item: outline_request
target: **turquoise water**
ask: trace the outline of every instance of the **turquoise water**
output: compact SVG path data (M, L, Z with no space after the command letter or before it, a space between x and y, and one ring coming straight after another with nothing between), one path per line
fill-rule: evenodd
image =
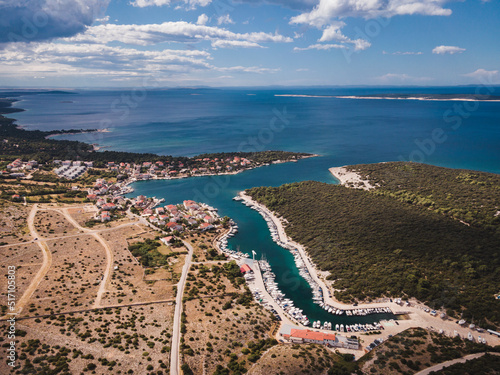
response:
M139 182L133 185L135 193L165 198L167 203L177 203L187 199L205 202L219 209L219 213L233 218L239 224L239 233L229 241L231 247L249 253L254 250L268 259L281 288L310 319L348 324L368 322L387 317L381 314L364 317L334 317L313 303L311 290L296 268L291 253L272 242L266 223L258 213L231 199L240 191L255 186L276 186L293 181L312 180L336 183L327 168L340 165L398 160L411 160L449 167L473 169L500 173L500 103L470 103L443 101L379 100L279 97L275 94L340 95L370 95L383 93L470 94L475 92L475 87L461 88L279 89L256 90L252 89L216 90L212 89L152 91L140 98L132 91L79 91L75 96L66 94L26 96L18 105L28 111L11 115L23 126L36 129L107 128L110 133L68 135L63 138L80 140L117 150L191 156L205 152L234 151L256 151L275 149L316 153L322 156L293 163L268 166L231 176L205 177L168 181Z
M293 177L293 172L299 168L307 169L313 164L309 158L296 163L291 163L258 168L250 171L230 176L200 177L166 181L143 181L133 184L135 192L129 196L140 194L165 198L167 203L174 203L181 202L186 199L193 199L205 202L219 209L219 215L232 217L239 225L239 232L228 241L230 248L250 254L253 249L257 252L256 259L260 259L263 254L270 263L280 288L288 297L293 299L296 306L304 310L305 314L311 319L343 324L367 323L394 317L389 314L380 314L362 317L335 316L326 312L312 301L312 292L308 283L300 276L291 253L282 248L272 241L266 222L260 214L239 202L231 200L238 192L254 185L258 181L267 181L266 185L276 186L297 180ZM318 174L323 182L336 183L335 179L328 173Z

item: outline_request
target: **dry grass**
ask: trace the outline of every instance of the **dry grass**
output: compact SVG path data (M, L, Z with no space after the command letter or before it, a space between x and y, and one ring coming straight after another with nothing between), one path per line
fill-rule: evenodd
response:
M248 372L249 375L272 375L276 374L297 375L305 374L326 375L328 371L339 358L335 353L321 345L308 344L302 345L292 345L286 344L275 346L268 350L262 357Z
M17 322L18 336L17 352L21 357L18 361L22 368L28 369L27 359L36 367L29 373L41 373L42 364L47 365L54 370L56 365L43 359L45 355L55 356L67 371L72 374L79 374L91 363L96 365L95 374L124 374L131 370L136 374L146 374L150 372L146 366L152 365L155 371L168 373L170 342L174 305L165 303L151 305L101 310L34 320L30 319ZM6 374L15 372L6 365L5 352L3 349L0 353L0 373ZM5 333L6 325L2 322L0 329ZM65 356L63 348L68 349ZM19 334L25 334L24 338Z
M364 373L368 374L375 373L383 373L388 375L397 374L411 374L419 371L438 363L461 357L467 354L485 351L486 346L458 338L453 338L420 328L411 328L400 333L382 344L360 359L359 363Z
M190 234L185 237L185 240L191 244L193 248L193 262L203 262L207 261L207 250L213 247L213 241L216 235L215 233L209 232L202 233Z
M229 365L248 369L251 363L249 359L248 346L261 340L270 339L269 333L272 323L271 315L253 302L245 302L245 305L239 303L238 299L245 291L245 286L234 286L224 274L211 272L213 264L205 268L200 265L194 265L190 271L185 293L184 342L182 349L184 362L197 374L203 373L203 367L206 374L211 374L220 366L225 367Z
M69 222L66 219L63 214L56 211L51 210L43 211L41 210L37 212L34 222L36 230L40 236L47 238L66 236L75 234L82 233Z
M94 209L92 211L88 208L79 207L77 208L72 208L68 209L68 212L72 217L79 225L84 226L86 222L90 220L94 217L97 210L95 206L90 206Z
M148 282L144 278L144 269L131 254L128 249L130 237L136 242L142 238L154 238L157 233L141 225L132 225L134 226L124 227L110 231L102 232L101 236L105 239L112 249L114 262L112 267L119 267L113 270L111 276L111 284L107 293L103 296L102 305L112 305L130 303L158 301L175 298L172 281L168 279Z
M183 337L185 342L183 350L184 356L184 362L188 364L195 374L202 374L204 366L207 374L212 374L219 365L226 367L231 360L231 354L236 355L236 361L242 363L244 367L249 368L248 356L241 351L248 347L248 343L269 338L268 332L272 323L270 315L257 306L241 306L237 305L227 310L222 309L225 303L233 299L229 296L223 297L213 297L209 299L198 299L185 302L186 320L186 332Z
M32 306L29 315L78 310L91 307L95 299L99 285L104 272L106 261L106 256L103 246L92 236L83 234L77 237L53 240L48 240L47 243L52 254L52 265L31 299Z
M0 223L0 243L12 244L13 243L25 242L31 240L27 226L26 219L29 213L30 207L26 207L21 204L17 204L4 201L0 201L0 210L1 214Z
M25 291L34 276L41 267L43 259L42 251L38 245L34 243L30 243L25 245L16 245L0 247L0 270L2 277L0 277L0 294L2 309L2 314L5 313L6 306L5 304L7 292L7 278L4 276L8 274L9 265L16 267L16 295L20 298Z

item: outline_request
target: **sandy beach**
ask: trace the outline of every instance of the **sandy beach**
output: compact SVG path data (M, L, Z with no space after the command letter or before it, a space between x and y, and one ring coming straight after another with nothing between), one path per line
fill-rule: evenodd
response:
M354 172L348 170L344 167L333 167L328 170L334 177L339 180L341 185L348 185L353 188L360 189L369 190L375 188L367 181L362 179L361 176Z

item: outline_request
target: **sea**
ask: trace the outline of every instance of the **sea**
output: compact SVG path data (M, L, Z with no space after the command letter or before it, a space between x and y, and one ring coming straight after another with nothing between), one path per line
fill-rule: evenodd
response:
M265 221L257 212L232 199L239 191L256 186L276 186L297 181L314 180L335 184L339 182L329 173L328 167L389 161L413 161L448 167L500 173L500 102L459 100L470 95L499 95L500 87L460 87L281 88L182 88L159 90L140 88L113 90L82 90L21 96L15 106L26 111L8 115L24 128L45 130L62 129L99 129L97 133L66 135L55 138L83 141L94 144L102 150L111 150L181 156L190 156L215 152L280 150L312 153L320 156L293 163L275 164L228 176L196 177L187 179L135 182L132 196L143 195L166 199L166 203L179 203L187 199L204 202L219 209L220 216L229 216L239 225L239 232L229 240L229 247L250 254L254 249L258 259L265 257L269 262L281 289L310 319L345 324L363 323L392 318L390 314L361 317L332 316L313 303L311 288L299 274L291 254L273 242Z

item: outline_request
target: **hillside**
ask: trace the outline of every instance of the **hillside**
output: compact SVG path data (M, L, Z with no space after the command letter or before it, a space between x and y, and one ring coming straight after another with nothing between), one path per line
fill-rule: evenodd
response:
M499 301L495 300L500 276L500 236L487 224L467 225L436 210L429 210L426 205L411 204L376 190L368 191L353 189L342 186L307 181L274 188L264 187L249 189L247 193L288 220L287 234L307 248L314 261L321 269L330 271L330 278L335 280L336 297L344 301L366 300L382 296L392 296L415 297L435 308L445 307L451 315L465 317L485 326L500 323ZM444 194L447 184L436 184L433 191L436 196ZM482 188L492 190L491 197L496 191L496 185L492 184ZM448 204L453 208L462 206L452 200ZM442 181L441 175L437 172L433 178ZM482 217L483 212L479 209L475 217ZM447 170L458 175L464 172ZM402 181L400 188L408 188ZM490 196L485 192L485 201Z
M463 221L474 226L488 228L500 234L500 175L489 173L467 170L458 170L433 166L424 164L412 163L391 162L389 163L369 164L350 166L346 169L356 172L364 179L369 181L372 186L376 186L377 193L389 196L408 204L423 206L452 218Z

